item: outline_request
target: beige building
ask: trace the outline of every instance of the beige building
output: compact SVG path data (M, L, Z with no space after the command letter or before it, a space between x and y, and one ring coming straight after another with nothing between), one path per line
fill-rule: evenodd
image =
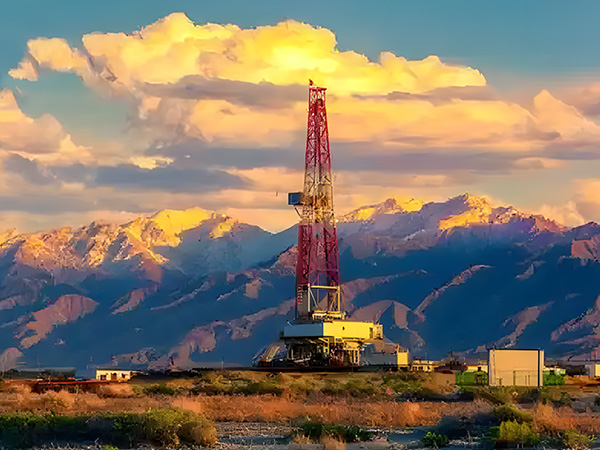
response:
M441 361L429 360L412 360L411 367L411 371L422 372L434 372L435 368L441 365Z
M489 386L526 386L541 387L543 383L544 351L537 349L526 350L514 349L490 349L488 355L489 381Z
M108 381L125 382L129 381L136 372L129 370L124 370L109 368L105 369L96 369L96 380Z

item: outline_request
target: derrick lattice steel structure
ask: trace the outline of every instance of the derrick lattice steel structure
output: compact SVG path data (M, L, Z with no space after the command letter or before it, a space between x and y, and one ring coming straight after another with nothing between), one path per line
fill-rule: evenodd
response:
M389 367L407 366L409 354L397 346L384 341L381 324L347 320L342 309L337 231L333 203L333 182L326 107L326 88L313 86L311 81L309 88L308 117L305 163L305 173L303 191L289 194L289 203L295 207L300 216L298 235L298 256L296 272L296 318L284 327L281 337L285 345L285 356L277 360L280 344L272 344L263 354L260 365L280 364L290 367L344 367L374 364Z
M296 273L296 319L335 318L343 318L341 308L339 258L336 224L333 203L333 182L326 107L326 88L311 85L309 87L308 118L305 163L304 190L300 193L291 193L289 203L297 207L300 215L298 234L298 257Z

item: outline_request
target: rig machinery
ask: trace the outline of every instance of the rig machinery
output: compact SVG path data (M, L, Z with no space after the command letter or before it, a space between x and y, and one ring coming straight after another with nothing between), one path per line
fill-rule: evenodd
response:
M296 274L295 320L284 327L282 338L286 348L285 364L289 366L306 366L310 367L375 365L386 366L409 366L409 353L397 345L384 341L381 325L375 323L346 320L342 305L337 232L333 203L333 183L326 108L326 88L314 86L311 80L309 87L308 119L305 160L304 191L288 194L288 203L294 206L300 217L298 229L298 254Z

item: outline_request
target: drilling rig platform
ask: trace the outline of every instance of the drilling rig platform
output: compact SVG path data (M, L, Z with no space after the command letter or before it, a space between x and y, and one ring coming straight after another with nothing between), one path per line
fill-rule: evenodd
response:
M342 367L365 366L408 367L410 360L409 352L383 338L382 324L347 320L343 305L340 277L337 231L333 202L333 181L326 107L326 88L314 86L311 80L309 87L308 119L305 160L304 191L289 193L288 203L294 206L300 217L298 229L298 253L296 271L295 319L284 327L282 337L286 350L284 365L294 367ZM276 355L274 351L266 351L259 365L270 365L276 362L268 360Z

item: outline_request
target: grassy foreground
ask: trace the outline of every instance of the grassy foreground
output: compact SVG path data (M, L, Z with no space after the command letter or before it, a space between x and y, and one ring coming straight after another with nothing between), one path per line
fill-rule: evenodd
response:
M594 436L600 435L600 389L591 392L589 387L565 386L538 389L476 387L453 397L446 396L456 388L444 377L398 373L293 374L272 374L251 372L213 371L195 377L162 379L140 377L127 384L114 384L100 387L94 392L51 392L36 394L19 384L4 384L0 392L0 445L4 447L24 447L58 441L69 442L95 441L126 448L142 443L174 448L183 444L211 446L218 439L214 422L258 422L280 424L293 428L295 439L312 441L327 438L348 442L369 439L371 428L427 426L431 430L423 441L424 446L441 447L451 440L469 440L489 447L495 442L507 447L524 446L583 449L590 447Z
M149 443L167 447L178 447L182 444L201 445L206 446L214 444L217 439L216 429L213 423L192 411L175 408L153 409L144 413L104 413L69 415L61 414L38 414L30 412L14 412L0 415L0 437L3 447L16 448L24 448L59 441L96 441L131 448L136 444Z

